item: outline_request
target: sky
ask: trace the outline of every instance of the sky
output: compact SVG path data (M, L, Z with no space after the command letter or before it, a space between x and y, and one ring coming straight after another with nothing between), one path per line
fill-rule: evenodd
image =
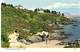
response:
M27 9L34 10L35 8L39 8L50 9L52 12L52 10L55 11L63 13L69 13L73 15L79 14L78 15L80 14L80 0L3 0L1 1L7 4L13 4L15 6L20 4L21 5L25 8Z

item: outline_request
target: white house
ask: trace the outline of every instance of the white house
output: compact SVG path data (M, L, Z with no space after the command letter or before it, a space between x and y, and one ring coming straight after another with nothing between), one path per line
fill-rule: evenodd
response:
M41 8L36 12L40 13L44 13L44 9L42 8Z
M38 13L44 13L44 9L42 8L39 9L38 7L37 12Z
M16 9L23 9L23 6L19 5L15 6Z

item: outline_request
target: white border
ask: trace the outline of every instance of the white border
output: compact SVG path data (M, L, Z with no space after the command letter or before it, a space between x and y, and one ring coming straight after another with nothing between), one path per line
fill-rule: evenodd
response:
M22 52L42 52L46 51L47 52L54 52L52 51L56 52L60 51L58 52L76 52L80 51L80 48L24 48L26 49L21 48L20 50L20 48L16 48L12 49L14 48L9 48L7 49L1 48L1 35L0 38L0 52L19 52L17 51ZM1 34L1 5L0 6L0 36ZM0 5L1 3L1 1L2 0L0 0Z

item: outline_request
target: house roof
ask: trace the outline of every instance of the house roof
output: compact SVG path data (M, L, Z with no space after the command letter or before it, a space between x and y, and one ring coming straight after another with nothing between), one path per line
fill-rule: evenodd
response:
M43 11L45 9L41 8L36 9L39 11Z
M45 9L41 8L38 10L42 11Z
M18 6L14 6L17 7L24 7L20 5L16 5Z

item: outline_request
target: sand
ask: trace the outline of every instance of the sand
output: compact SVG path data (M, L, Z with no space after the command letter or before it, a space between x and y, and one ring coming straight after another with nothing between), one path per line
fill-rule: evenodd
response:
M56 44L61 42L62 41L54 40L48 41L47 45L46 42L47 41L36 43L35 43L28 45L25 44L17 41L18 35L20 34L18 34L14 32L14 33L9 35L10 48L63 48L67 45L56 45ZM16 37L16 35L17 35L17 36Z

